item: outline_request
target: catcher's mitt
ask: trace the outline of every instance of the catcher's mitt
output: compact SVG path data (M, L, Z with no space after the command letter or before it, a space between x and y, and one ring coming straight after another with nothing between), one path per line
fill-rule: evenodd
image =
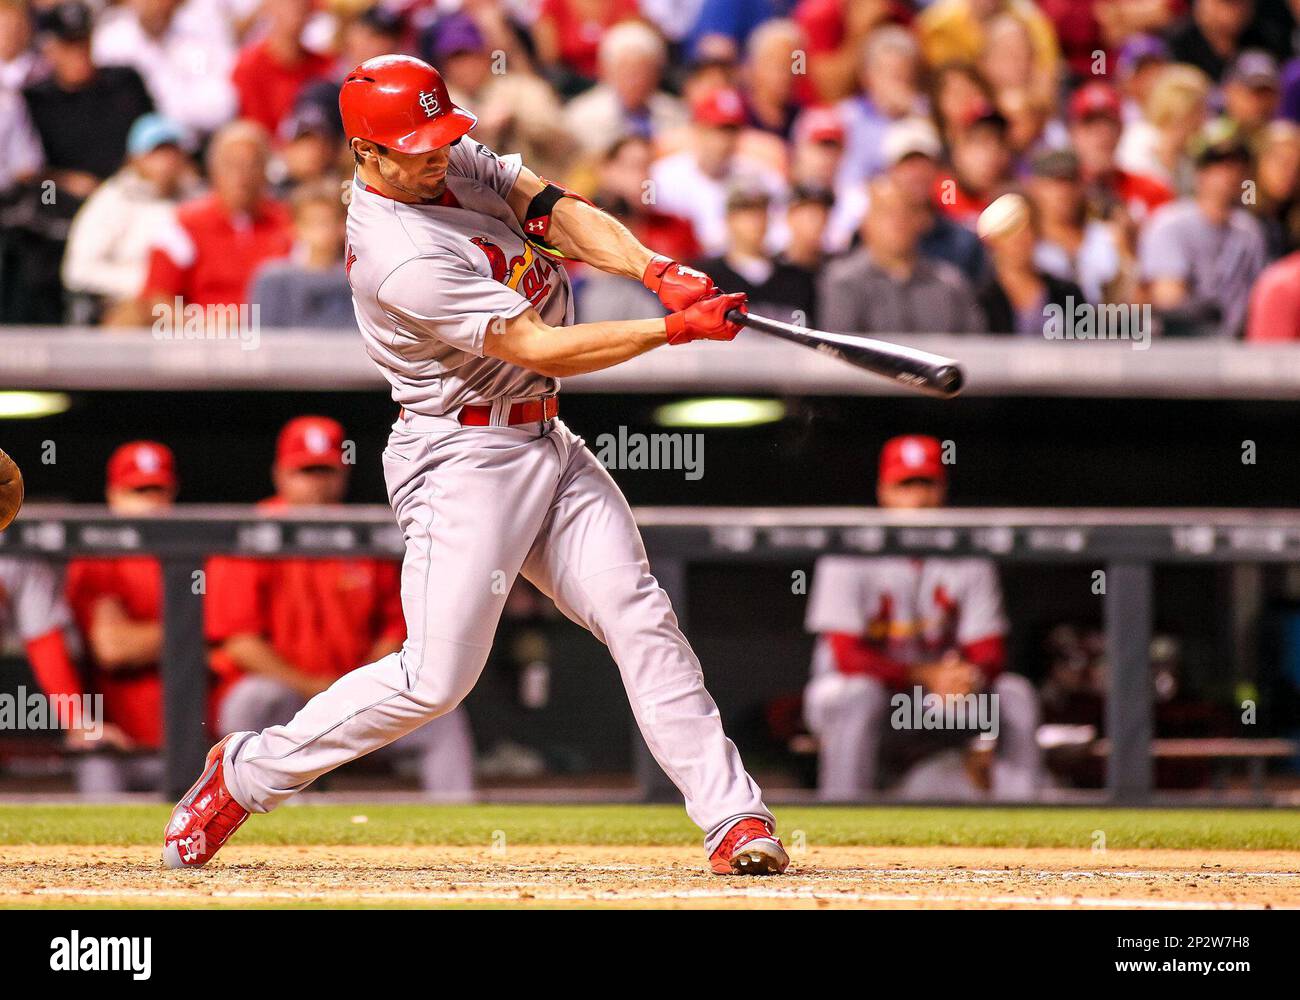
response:
M22 505L24 497L23 477L18 465L5 453L0 449L0 531L4 530L13 521Z

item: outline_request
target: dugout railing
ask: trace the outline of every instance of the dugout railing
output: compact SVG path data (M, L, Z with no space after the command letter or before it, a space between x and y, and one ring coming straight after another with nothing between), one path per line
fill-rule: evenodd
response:
M908 512L861 508L639 508L636 512L656 576L671 597L689 635L688 569L696 562L750 564L812 559L821 554L982 556L996 561L1088 565L1104 571L1103 618L1110 670L1105 724L1109 743L1105 791L1113 804L1149 801L1153 790L1153 692L1148 658L1153 625L1153 567L1158 564L1252 564L1300 562L1300 510L958 509ZM200 769L207 742L204 725L208 680L200 570L208 556L401 556L403 539L388 508L361 506L288 516L236 506L183 505L161 518L120 518L101 506L31 504L0 538L0 554L62 560L77 556L152 555L160 560L163 577L163 657L167 791L178 795ZM662 797L667 781L635 736L638 779L647 798Z

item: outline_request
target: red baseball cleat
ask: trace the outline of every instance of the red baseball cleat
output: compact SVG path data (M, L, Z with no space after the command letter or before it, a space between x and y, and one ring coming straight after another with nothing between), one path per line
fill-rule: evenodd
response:
M223 757L225 745L232 738L228 734L208 752L204 772L173 810L165 832L162 860L170 869L200 867L210 860L248 817L249 813L232 798L225 783L223 771Z
M784 873L789 863L789 858L783 846L764 822L755 818L746 818L738 821L730 829L719 846L710 857L711 870L717 874L767 875Z

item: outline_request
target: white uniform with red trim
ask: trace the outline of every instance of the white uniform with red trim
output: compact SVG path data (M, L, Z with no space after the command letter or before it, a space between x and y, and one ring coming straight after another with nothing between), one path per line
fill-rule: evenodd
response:
M619 668L638 724L652 753L685 797L688 814L703 830L711 853L737 818L751 816L774 822L722 725L698 663L650 569L632 513L613 481L581 440L556 418L510 427L510 405L556 391L557 381L484 355L484 343L502 321L532 306L553 326L572 321L571 291L563 269L528 242L506 200L520 166L465 138L451 150L446 196L436 204L401 205L355 183L348 221L348 268L358 322L370 355L392 386L402 410L383 456L388 493L407 543L401 591L409 636L402 651L349 673L308 703L287 725L235 736L226 749L226 781L236 802L253 812L268 811L319 775L388 743L455 707L473 687L485 663L510 585L521 572L564 612L607 644ZM461 426L456 414L465 403L492 406L490 426Z
M950 649L958 649L1007 634L996 567L989 560L936 558L925 559L828 556L817 560L806 620L807 630L817 633L846 633L865 636L881 646L883 655L909 665L937 658ZM835 668L820 654L814 661L815 675Z
M72 623L72 615L64 598L61 574L43 561L0 556L0 637L13 628L24 642L55 631L69 629Z
M985 559L827 556L816 563L805 624L817 636L811 679L805 691L805 719L820 741L819 789L824 799L856 799L877 790L879 752L892 716L890 699L899 689L913 694L905 668L939 660L947 651L958 651L966 659L980 664L982 651L992 651L987 692L998 695L998 761L993 770L994 793L1011 799L1032 795L1038 784L1039 757L1035 736L1038 715L1036 695L1026 679L1001 671L1001 647L1008 628L995 564ZM911 776L908 791L922 798L965 797L969 782L959 764L955 770L932 769L924 775ZM831 636L859 637L862 654L855 662L838 657Z

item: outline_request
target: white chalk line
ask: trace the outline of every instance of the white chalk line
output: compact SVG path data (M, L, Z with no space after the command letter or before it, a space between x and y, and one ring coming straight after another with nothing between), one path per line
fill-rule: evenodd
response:
M176 890L44 887L32 890L32 895L57 897L172 898L201 902L205 899L222 900L346 901L351 900L402 902L458 901L463 902L652 902L721 899L744 899L838 903L971 904L982 906L1063 907L1141 909L1220 910L1264 910L1264 904L1215 901L1055 896L866 893L817 890L805 887L775 888L721 888L652 892L619 890L586 892L551 891L534 894L510 891L425 891L421 892L360 890L336 892L269 890L217 890L208 893Z

